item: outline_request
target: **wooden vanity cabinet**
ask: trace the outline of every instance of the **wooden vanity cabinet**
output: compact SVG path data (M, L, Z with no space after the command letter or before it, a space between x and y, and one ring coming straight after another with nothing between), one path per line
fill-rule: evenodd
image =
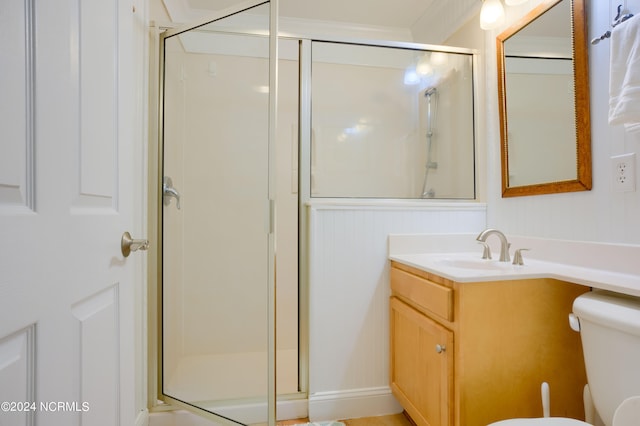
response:
M411 417L419 425L451 425L453 417L452 405L453 393L453 333L428 317L393 296L391 300L392 368L392 386L394 394ZM442 348L438 352L435 347Z
M535 279L466 283L459 283L392 261L391 268L390 330L390 380L393 394L418 426L484 426L496 421L510 418L542 416L540 385L544 380L550 384L551 415L584 420L582 393L586 380L580 335L569 328L568 319L575 298L588 291L588 287L551 279Z

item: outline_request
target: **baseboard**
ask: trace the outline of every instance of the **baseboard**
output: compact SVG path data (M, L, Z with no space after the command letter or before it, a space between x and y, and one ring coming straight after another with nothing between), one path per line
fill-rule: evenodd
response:
M390 387L378 387L374 388L358 389L342 391L320 392L310 395L309 400L309 415L310 421L324 421L388 415L400 413L403 409L392 394Z

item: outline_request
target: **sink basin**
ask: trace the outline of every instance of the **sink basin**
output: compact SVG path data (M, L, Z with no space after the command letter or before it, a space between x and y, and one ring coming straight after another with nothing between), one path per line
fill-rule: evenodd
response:
M433 263L443 266L463 269L482 270L502 270L510 266L510 262L501 262L493 260L473 259L447 258L441 258L443 259L438 259Z
M509 262L502 262L496 259L482 259L480 254L476 252L442 253L428 253L414 253L392 256L391 259L436 275L458 282L477 282L481 281L515 279L536 278L541 276L540 270L530 260L523 266L516 266Z

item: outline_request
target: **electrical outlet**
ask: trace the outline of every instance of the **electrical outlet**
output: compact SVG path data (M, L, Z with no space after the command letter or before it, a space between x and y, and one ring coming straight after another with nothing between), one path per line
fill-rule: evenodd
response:
M635 191L635 153L627 154L611 157L612 167L612 174L613 178L612 182L614 192L626 192Z

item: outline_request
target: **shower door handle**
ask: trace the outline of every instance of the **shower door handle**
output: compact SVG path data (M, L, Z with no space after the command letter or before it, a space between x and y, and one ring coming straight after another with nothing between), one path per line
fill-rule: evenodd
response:
M163 179L163 202L165 206L170 205L170 200L172 197L176 199L176 206L179 211L180 209L180 195L178 191L173 187L172 179L166 175Z

